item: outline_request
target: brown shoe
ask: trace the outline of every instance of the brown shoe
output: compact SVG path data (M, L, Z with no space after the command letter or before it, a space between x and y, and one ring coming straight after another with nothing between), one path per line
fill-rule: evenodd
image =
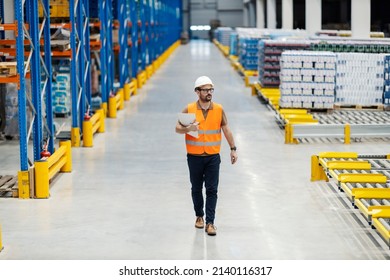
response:
M216 234L216 228L213 224L209 223L206 226L205 230L207 234L211 236L215 236Z
M204 228L204 222L203 217L198 216L196 219L195 226L197 228Z

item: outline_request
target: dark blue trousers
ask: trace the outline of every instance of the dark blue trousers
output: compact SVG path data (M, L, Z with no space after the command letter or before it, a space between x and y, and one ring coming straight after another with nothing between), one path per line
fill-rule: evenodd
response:
M219 170L221 161L219 154L207 156L196 156L187 154L187 159L192 187L191 189L194 208L196 216L204 217L204 202L202 190L203 186L203 182L205 184L206 194L206 223L214 223L215 216L215 212L217 201L217 197L219 178Z

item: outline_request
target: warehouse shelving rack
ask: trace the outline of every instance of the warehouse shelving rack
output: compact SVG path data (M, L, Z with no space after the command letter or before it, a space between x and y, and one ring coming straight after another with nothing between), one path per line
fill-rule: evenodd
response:
M89 26L89 7L88 0L81 0L77 1L69 1L71 30L70 35L70 43L72 55L71 64L71 83L72 105L72 118L71 141L73 147L80 147L80 142L82 130L82 123L88 107L91 101L90 68L90 49Z
M138 24L137 7L136 0L129 0L130 4L130 11L131 31L130 30L131 36L131 75L132 79L136 79L137 78L138 70L138 44L139 46L138 37Z
M146 69L147 44L146 43L146 25L148 24L145 11L146 9L146 0L138 0L138 16L139 36L139 50L138 48L139 53L140 67L140 71L142 71Z
M114 2L114 6L117 10L117 19L119 23L118 37L119 51L118 67L119 71L119 78L120 88L124 88L124 85L128 82L129 76L129 69L128 65L129 57L129 46L128 42L129 32L129 26L130 22L129 13L127 9L126 10L128 1L124 0L117 0L112 2Z
M38 12L38 2L33 0L16 0L14 3L15 23L0 24L1 29L5 30L14 31L16 40L6 40L2 43L9 44L16 44L16 51L11 49L6 56L15 57L16 61L17 75L8 77L1 77L0 83L16 83L18 90L19 134L20 156L20 170L18 173L19 197L27 199L30 195L30 181L33 179L29 176L33 162L41 160L41 152L45 149L52 153L54 152L54 134L52 104L51 79L52 75L51 64L50 25L49 4L49 0L41 0L43 7L43 14L42 23L39 25ZM31 82L31 98L26 95L26 81L29 75ZM45 42L44 47L44 51L42 54L40 43L41 39ZM29 141L32 137L32 152L29 151ZM31 123L28 128L28 117L31 112ZM42 108L45 101L46 112Z

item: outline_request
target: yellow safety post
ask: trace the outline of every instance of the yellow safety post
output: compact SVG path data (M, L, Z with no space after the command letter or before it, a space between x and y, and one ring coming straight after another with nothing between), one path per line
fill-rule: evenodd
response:
M138 91L137 88L138 90L138 84L137 79L133 78L131 84L134 84L132 85L133 89L133 93L131 94L136 95L137 95Z
M323 180L327 181L329 180L319 162L319 160L318 156L314 155L311 158L311 181L316 181Z
M344 144L350 144L350 125L348 124L346 124L344 130Z
M290 133L291 128L291 124L289 123L288 122L285 126L285 144L290 144L291 142L290 143L291 131Z
M143 82L142 84L142 79L141 74L138 74L137 77L137 85L139 89L142 88Z
M102 133L105 132L105 117L104 110L102 109L98 109L100 110L97 110L95 114L100 114L100 118L99 119L100 123L98 128L97 131L98 133Z
M116 98L115 96L111 96L109 97L108 112L108 117L111 118L115 118L117 117L117 113Z
M107 116L108 110L107 106L107 102L105 102L101 104L101 110L102 108L104 112L104 116Z
M29 171L19 171L18 174L18 194L19 198L24 199L29 199L30 197L30 188Z
M35 175L36 173L35 180L35 197L38 198L48 198L49 196L49 164L46 158L45 160L40 160L35 162Z
M146 67L146 72L147 76L146 74L147 79L150 79L152 77L153 73L153 67L154 66L150 65Z
M86 147L93 147L93 136L92 127L92 123L90 119L85 119L83 122L83 146Z
M131 93L131 83L126 83L124 86L124 100L127 101L130 99Z
M75 147L80 147L80 129L77 127L73 127L71 130L71 138L72 146Z
M251 92L252 96L256 96L257 94L257 90L255 86L253 84L251 87Z
M119 97L119 103L118 110L123 110L124 108L124 89L122 88L118 90L117 94Z
M65 151L64 156L66 157L66 161L62 167L61 167L60 171L63 172L71 172L72 170L72 159L71 146L69 141L61 141L59 144L60 147L65 147Z

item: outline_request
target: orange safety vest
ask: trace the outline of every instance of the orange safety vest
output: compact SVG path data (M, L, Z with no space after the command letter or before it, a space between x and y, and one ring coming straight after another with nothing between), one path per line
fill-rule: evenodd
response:
M206 120L203 115L202 110L197 108L197 102L193 102L195 103L188 104L188 113L195 113L196 121L199 122L198 139L190 135L186 134L185 137L187 153L196 155L200 155L205 153L210 155L219 153L221 145L221 134L222 112L223 110L221 105L213 102L213 109L209 109Z

